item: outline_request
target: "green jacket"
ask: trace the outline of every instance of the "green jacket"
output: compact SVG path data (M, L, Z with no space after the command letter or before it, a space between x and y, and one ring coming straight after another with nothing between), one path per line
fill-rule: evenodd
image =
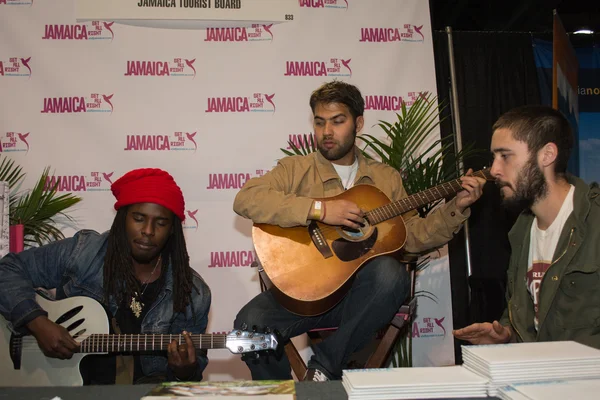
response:
M515 340L521 342L573 340L600 349L600 188L596 182L588 186L583 180L569 175L567 180L575 186L574 201L574 210L565 223L550 266L542 280L539 296L539 332L534 329L534 311L532 298L527 288L526 279L531 225L535 217L530 212L521 214L508 235L512 250L508 272L506 297L508 305L500 322L505 326L511 325L515 334Z

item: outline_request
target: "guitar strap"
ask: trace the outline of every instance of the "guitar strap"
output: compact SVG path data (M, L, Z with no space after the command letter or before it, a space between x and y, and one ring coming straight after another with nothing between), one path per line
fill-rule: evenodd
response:
M115 384L133 384L134 370L134 357L131 355L126 356L121 354L117 354L115 358L116 358L116 369ZM116 334L121 334L121 331L117 322L115 318L111 317L111 322L113 329Z

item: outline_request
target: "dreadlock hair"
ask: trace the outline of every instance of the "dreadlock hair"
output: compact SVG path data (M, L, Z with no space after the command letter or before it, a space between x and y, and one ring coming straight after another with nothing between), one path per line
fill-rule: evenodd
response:
M129 300L142 290L135 276L130 246L128 242L125 227L128 207L123 207L118 210L110 230L103 272L105 300L107 304L112 295L119 305L124 299ZM183 312L187 305L191 303L191 294L193 286L193 272L189 264L189 257L185 242L181 220L174 216L172 223L172 232L162 251L162 266L163 272L170 264L172 267L174 300L173 305L173 312Z

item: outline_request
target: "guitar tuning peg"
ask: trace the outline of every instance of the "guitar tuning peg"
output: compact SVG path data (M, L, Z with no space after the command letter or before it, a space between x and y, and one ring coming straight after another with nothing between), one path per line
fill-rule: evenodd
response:
M246 323L242 323L241 327L239 328L242 330L247 330L248 327Z
M258 329L259 328L255 325L252 326L252 330L255 334L256 333Z
M269 334L271 333L271 328L270 328L267 326L266 328L265 326L264 333Z

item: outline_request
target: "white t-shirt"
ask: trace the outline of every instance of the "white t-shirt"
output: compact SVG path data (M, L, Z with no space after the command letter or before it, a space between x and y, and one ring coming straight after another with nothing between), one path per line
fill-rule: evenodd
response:
M531 227L531 239L529 248L528 267L526 278L528 290L533 299L535 315L534 320L535 329L538 329L539 292L542 280L546 272L552 263L552 259L558 243L559 238L565 223L573 210L573 206L574 186L572 185L565 199L557 216L550 226L545 230L539 229L536 216Z
M343 186L345 190L351 188L354 184L354 180L355 180L358 168L358 159L355 158L354 164L348 166L344 165L340 165L333 163L332 164L340 177Z

